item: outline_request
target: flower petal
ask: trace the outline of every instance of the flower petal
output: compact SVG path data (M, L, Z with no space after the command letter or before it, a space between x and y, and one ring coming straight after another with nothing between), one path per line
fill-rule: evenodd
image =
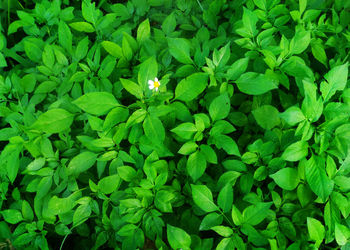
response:
M154 82L151 80L149 80L148 83L150 85L154 85Z
M156 87L155 90L158 91L158 87Z
M158 78L156 76L155 78L155 82L158 82Z
M149 89L151 89L151 91L154 87L153 83L152 85L149 85Z

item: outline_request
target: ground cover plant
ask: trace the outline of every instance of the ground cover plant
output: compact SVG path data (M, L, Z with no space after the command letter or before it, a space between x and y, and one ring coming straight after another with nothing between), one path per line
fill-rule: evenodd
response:
M350 227L350 90L348 82L348 65L350 49L350 1L336 0L132 0L126 1L20 0L0 0L0 249L219 249L349 249Z

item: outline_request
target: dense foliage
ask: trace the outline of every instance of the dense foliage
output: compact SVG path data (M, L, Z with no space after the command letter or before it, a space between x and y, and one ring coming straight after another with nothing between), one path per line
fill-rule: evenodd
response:
M0 0L0 233L0 249L190 249L199 250L218 249L350 249L350 90L348 82L348 65L350 49L350 0L143 0L115 1L33 0Z

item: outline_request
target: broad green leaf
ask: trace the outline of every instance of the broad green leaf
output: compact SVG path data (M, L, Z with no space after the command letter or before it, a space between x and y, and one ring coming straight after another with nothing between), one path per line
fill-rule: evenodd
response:
M95 31L95 29L90 23L84 22L74 22L69 24L70 26L71 27L76 30L81 32L85 32L90 33Z
M142 99L143 97L143 93L142 89L139 85L132 81L127 79L120 78L120 82L121 82L124 88L125 89L131 94L138 98L138 99Z
M92 210L91 211L91 206L88 204L83 204L79 206L78 206L76 210L74 211L73 218L73 227L75 227L81 224L87 220L91 214Z
M232 207L231 215L233 222L236 226L240 226L243 222L243 218L242 214L234 204Z
M214 231L217 233L221 236L225 237L229 237L233 234L233 230L230 228L226 226L215 226L210 229Z
M231 210L233 202L233 190L231 185L230 184L226 184L220 191L218 197L218 204L219 206L223 211L225 213Z
M138 82L141 87L142 87L144 91L149 88L148 85L148 81L150 80L154 81L157 76L158 72L158 64L155 58L154 57L150 57L150 58L144 61L140 66L138 74ZM160 80L160 84L162 84L162 83Z
M24 219L30 221L32 221L34 219L34 215L33 210L28 201L24 200L22 200L22 214Z
M117 171L121 179L125 181L130 182L136 177L136 173L135 169L129 166L122 166L117 168Z
M42 55L42 51L38 45L32 42L28 41L24 41L24 50L29 59L34 62L39 63L41 61Z
M121 58L123 55L122 48L117 44L113 42L109 41L103 41L101 44L104 49L111 55L117 58Z
M119 106L119 104L115 97L111 93L105 92L90 92L92 93L87 93L80 97L74 101L72 102L76 105L81 109L86 112L91 114L100 116L105 114L110 110L115 107Z
M279 125L280 121L279 114L278 110L274 107L270 105L264 105L252 111L254 117L258 124L263 128L267 130L270 130L276 126Z
M178 152L179 154L188 155L193 153L197 150L198 146L195 142L189 141L182 145Z
M223 220L223 216L217 213L213 212L214 213L210 213L205 216L204 217L202 220L201 225L200 223L199 230L201 231L206 230L210 230L211 227L220 225L221 224Z
M313 155L307 162L305 166L305 176L308 183L312 191L318 196L325 202L331 193L332 193L334 185L334 181L329 179L330 178L326 175L325 166L325 160L317 156Z
M232 238L223 238L218 244L216 248L216 250L226 250L235 249L235 245ZM226 232L226 235L228 235L228 232Z
M62 47L65 48L70 54L72 51L72 34L70 30L68 25L63 21L60 21L58 27L58 40Z
M201 151L196 151L190 155L187 161L187 165L186 166L188 174L190 175L194 182L196 182L204 173L206 169L206 161L205 157Z
M311 50L314 57L320 62L327 67L328 63L328 59L324 48L323 43L321 39L312 39L311 42Z
M167 35L171 34L175 29L176 25L176 20L175 15L176 14L172 13L166 17L163 22L161 27L162 27L163 32Z
M296 169L287 167L288 168L284 168L275 173L269 176L275 181L275 183L283 189L288 190L290 191L295 189L299 183L300 180Z
M197 130L196 126L192 123L186 122L187 123L183 123L172 129L171 128L171 132L175 133L178 136L182 138L187 140L191 139L193 135L197 132Z
M246 29L250 36L248 37L252 37L255 36L257 31L256 28L256 24L258 20L258 18L255 13L244 7L243 8L243 15L242 19L244 28Z
M137 40L139 43L143 43L144 41L150 37L150 26L149 19L145 19L138 27L137 32Z
M200 94L204 91L207 86L208 82L208 75L204 73L195 73L191 75L184 79L179 82L175 89L175 99L185 101L190 101L194 99Z
M170 54L178 61L184 64L192 64L193 62L190 56L190 45L189 41L183 38L168 38L167 40Z
M230 111L230 100L227 94L228 93L224 93L214 99L210 104L209 109L209 113L212 119L212 121L220 120L226 118L228 115Z
M115 174L116 175L112 175L102 178L98 183L98 188L102 193L106 194L110 194L114 192L119 186L121 182L121 177L120 179L119 175Z
M338 245L342 245L340 246L346 245L349 241L350 235L350 231L349 227L343 225L338 223L336 223L335 226L335 239Z
M76 156L69 162L68 167L67 169L69 174L73 174L73 175L77 176L81 173L86 171L92 167L95 163L97 158L97 154L87 151L85 152L83 152Z
M321 91L324 101L328 101L339 89L339 91L344 90L344 89L346 85L348 76L348 63L332 68L324 77L327 81L328 82L324 81L321 83Z
M228 69L226 75L227 79L230 80L237 80L246 70L248 66L249 60L249 59L250 58L247 57L239 59L232 64Z
M190 249L191 242L191 238L189 234L184 231L183 229L167 224L167 238L170 245L173 249L178 249L182 248L186 249Z
M311 240L315 241L315 246L318 247L320 246L325 236L325 229L321 222L311 217L307 217L307 226L309 234Z
M225 150L227 154L231 155L235 155L240 157L241 155L239 151L239 149L235 141L230 137L226 135L215 135L214 140L215 138L215 144L217 147L217 148Z
M108 112L108 113L105 119L104 118L103 129L105 130L109 128L111 128L121 122L122 122L126 121L129 116L129 110L125 108L121 107L117 107Z
M266 76L266 75L253 72L248 72L241 75L240 76L236 81L239 90L244 93L250 95L260 95L270 91L271 90L276 89L277 87L278 82L275 82L277 81Z
M309 146L307 142L305 141L298 141L288 146L285 150L282 155L282 159L286 161L298 161L302 159L308 155L308 148Z
M192 195L194 203L204 211L208 213L211 212L217 211L218 209L213 200L212 192L210 190L207 186L203 185L192 185L194 184L191 185L192 191Z
M279 114L279 115L282 119L286 121L287 124L293 126L306 119L305 118L305 117L301 110L297 106L293 106L291 107L290 107L285 111L284 112Z
M155 141L156 142L163 142L165 138L165 130L163 125L161 121L157 116L153 115L148 115L144 121L143 124L143 128L146 136L150 139Z
M46 133L59 133L69 129L73 121L74 117L74 115L63 109L57 108L55 109L51 109L44 113L39 116L32 126L33 129L36 129Z
M272 204L272 202L266 203L260 202L258 203L250 206L245 209L244 210L242 214L244 222L254 226L260 223L265 219L267 215L267 211L268 211Z
M5 209L0 212L3 217L5 221L11 224L16 224L22 221L23 220L23 216L22 216L21 212L15 209Z
M290 43L290 50L291 54L299 54L303 52L309 45L310 44L311 36L310 31L307 31L302 28L297 28L295 34Z
M217 157L216 153L212 148L212 147L206 144L201 144L200 147L200 151L205 155L206 159L206 161L213 164L217 164Z

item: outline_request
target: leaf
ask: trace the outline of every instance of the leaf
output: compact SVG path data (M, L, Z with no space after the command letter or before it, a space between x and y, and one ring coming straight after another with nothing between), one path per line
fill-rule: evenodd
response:
M91 168L95 163L97 158L97 154L87 151L85 152L83 152L76 156L72 158L73 159L69 162L68 167L67 169L69 174L73 174L74 176L78 176L79 174L84 172Z
M13 209L4 209L6 210L2 210L1 213L5 221L11 224L16 224L22 221L23 219L23 217L20 211Z
M194 99L205 90L206 87L208 82L208 75L204 73L194 73L186 78L186 79L181 80L175 89L175 99L181 100L184 101L190 101Z
M203 185L195 185L191 184L192 191L192 195L194 203L204 211L208 213L211 212L217 211L218 209L213 200L212 192L210 190L207 186Z
M162 27L163 32L167 35L171 34L175 29L176 25L176 19L173 11L172 13L165 18L163 22L161 27Z
M38 45L32 42L26 41L24 41L24 50L26 54L31 61L39 63L41 61L42 55L42 51Z
M227 154L231 155L235 155L240 157L241 155L239 151L239 149L235 141L230 137L226 135L222 135L218 134L220 135L215 135L214 140L215 138L215 144L217 147L217 148L221 149L221 148L225 150Z
M150 26L149 19L145 19L138 27L137 32L137 40L139 43L143 43L144 41L150 37Z
M291 191L295 189L299 183L300 180L296 169L287 167L288 168L284 168L275 173L269 176L275 181L275 182L277 185L283 189Z
M325 168L325 164L324 159L321 158L313 155L307 162L305 166L305 176L308 183L312 191L318 196L325 202L331 193L332 193L334 185L334 181L329 179L329 178L326 174Z
M251 95L260 95L277 88L277 82L274 80L267 77L266 75L253 72L249 72L242 74L236 82L237 85L240 91L246 94Z
M279 115L282 119L286 121L287 124L293 126L306 119L300 108L296 107L297 106L293 106L291 107L290 107L282 113L279 114Z
M258 203L250 206L245 209L244 210L242 216L243 214L243 218L244 222L249 224L253 226L257 225L263 221L266 217L267 216L267 212L271 206L272 204L272 202L265 203L261 202Z
M225 237L229 237L233 234L233 230L231 228L224 226L215 226L210 229L213 230L221 236Z
M249 59L250 58L247 57L239 59L232 64L227 71L226 76L228 80L237 80L246 70L248 66L249 60Z
M190 175L194 182L196 182L204 173L206 169L206 160L204 155L200 151L196 151L190 155L187 161L187 165L186 166L188 174Z
M231 215L233 223L237 226L240 226L243 222L243 217L241 213L235 205L233 205L232 208Z
M148 115L144 121L143 124L144 131L146 136L150 139L155 141L156 142L160 143L164 141L165 137L165 130L163 125L161 121L157 116L153 115Z
M102 193L106 194L110 194L114 192L119 186L121 182L121 177L120 179L119 175L115 174L116 175L112 175L102 178L98 183L98 188Z
M76 30L82 32L91 33L95 31L95 29L90 23L84 22L74 22L69 24L70 26L71 27Z
M305 141L298 141L288 146L285 150L282 155L282 159L286 161L298 161L302 159L308 155L308 143Z
M247 30L250 36L251 37L255 36L257 32L256 28L256 24L258 20L258 18L255 13L244 7L243 8L243 13L242 20L244 28Z
M121 166L117 168L117 171L121 179L125 181L130 182L135 178L137 173L136 173L135 169L129 166Z
M127 79L120 78L120 82L121 82L124 88L125 89L131 94L138 98L138 99L142 99L143 97L143 91L141 87L139 85L132 81Z
M91 214L92 211L90 205L88 204L83 204L79 206L78 206L76 210L74 211L73 218L73 227L75 227L81 224L87 220Z
M209 109L209 113L212 119L212 121L220 120L226 118L228 115L230 111L231 106L230 105L230 100L227 94L228 93L224 93L215 98L210 104Z
M106 114L109 110L116 107L120 105L119 104L115 97L110 93L106 92L90 92L92 93L87 93L80 97L74 101L73 100L73 104L77 105L79 108L88 113L98 116Z
M263 128L267 130L270 130L276 126L279 125L280 121L279 114L278 110L274 107L270 105L264 105L252 111L254 117L258 124Z
M183 38L167 38L169 49L170 54L178 61L184 64L192 64L193 62L190 56L190 46L188 40L187 40Z
M113 42L109 41L103 41L101 44L102 46L108 53L116 58L121 58L123 56L123 52L121 47L117 44Z
M342 246L347 244L350 237L350 231L348 227L338 223L335 223L335 239L337 243L337 244Z
M332 68L324 77L327 81L326 83L324 80L321 84L321 90L322 96L325 102L329 100L339 89L339 91L344 90L344 89L346 85L348 76L348 63Z
M155 58L154 57L150 57L141 64L140 65L140 66L138 74L138 81L139 85L143 88L144 92L147 88L148 90L148 81L150 80L154 81L155 77L157 77L158 71L158 64ZM162 82L159 83L162 84Z
M167 224L167 238L170 245L173 249L179 249L181 248L190 249L191 242L191 238L189 234L188 234L183 230L181 228L175 227L169 224Z
M225 213L231 210L233 202L233 190L231 185L230 184L226 184L220 191L218 197L218 204L219 206L223 211Z
M72 51L72 34L70 30L68 25L65 22L61 21L60 20L58 27L58 40L62 47L65 48L70 54Z
M319 247L323 240L325 236L325 229L321 222L313 218L309 217L307 217L307 226L309 234L311 240L315 241L315 246L318 247Z
M32 128L47 133L59 133L69 129L73 121L74 117L74 115L63 109L58 108L56 109L51 109L44 113L39 116L32 126Z
M303 28L297 28L296 31L295 35L292 39L290 43L290 53L293 54L299 54L303 52L308 47L310 43L311 37L310 31L303 30L305 29Z

